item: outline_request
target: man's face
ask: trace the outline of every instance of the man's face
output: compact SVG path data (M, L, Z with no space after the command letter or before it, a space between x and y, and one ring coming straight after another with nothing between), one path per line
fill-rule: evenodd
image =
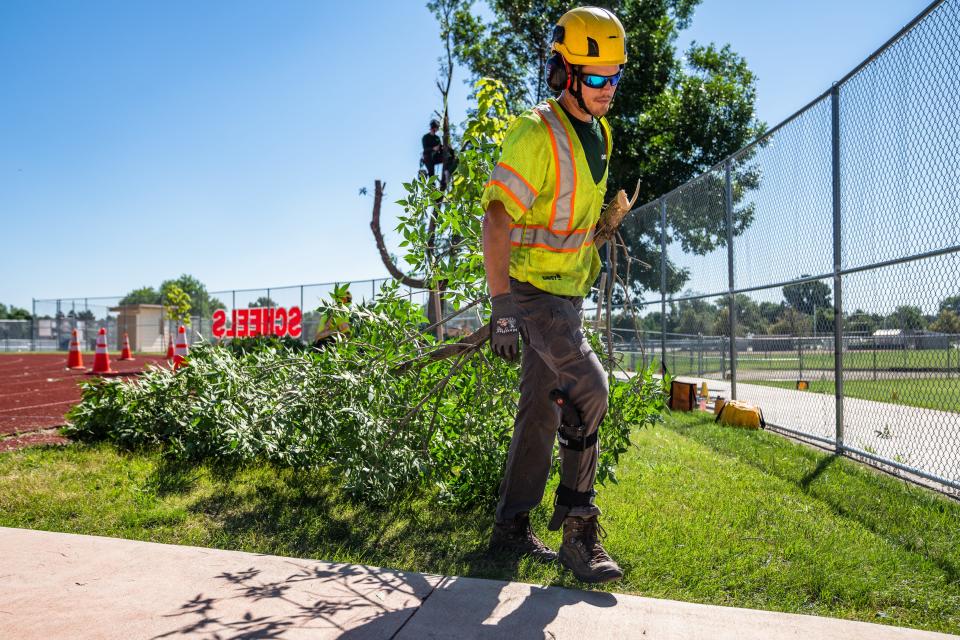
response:
M605 86L599 89L594 89L581 82L582 97L590 112L595 117L601 117L606 115L610 108L611 104L616 88L608 82ZM585 66L581 69L583 74L592 74L606 76L610 76L614 75L620 71L619 67L615 65L609 66Z

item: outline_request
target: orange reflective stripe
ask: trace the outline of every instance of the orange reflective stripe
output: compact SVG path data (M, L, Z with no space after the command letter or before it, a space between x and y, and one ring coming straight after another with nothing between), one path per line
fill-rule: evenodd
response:
M594 228L559 231L554 231L538 225L511 225L510 237L512 246L525 247L535 247L563 253L579 251L581 247L592 243L594 235Z
M496 185L502 189L525 211L531 208L538 192L514 169L504 163L499 163L494 169L489 180L485 186Z
M507 196L511 198L519 207L525 211L529 209L529 206L522 201L511 191L509 187L501 182L493 180L491 180L486 183L485 188L492 185L501 188Z
M574 209L577 174L572 140L562 120L550 102L535 107L534 111L546 125L550 137L554 158L556 183L549 226L551 230L570 230L574 222Z

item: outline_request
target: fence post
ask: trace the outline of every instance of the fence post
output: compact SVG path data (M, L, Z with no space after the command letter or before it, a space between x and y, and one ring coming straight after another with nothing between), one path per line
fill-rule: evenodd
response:
M734 272L733 227L733 205L731 160L729 157L725 163L725 217L726 223L727 249L729 300L728 304L729 334L731 400L737 400L736 339L736 310Z
M841 453L844 449L843 386L843 335L842 300L841 213L840 150L840 98L839 85L834 84L831 90L832 132L832 201L833 223L833 245L834 269L833 273L834 295L834 332L836 429L836 450Z
M31 351L36 351L37 333L38 329L37 325L36 312L36 299L32 298L31 328Z
M301 313L305 312L304 307L304 286L300 284L299 290L300 288L300 305Z
M666 333L667 329L666 308L667 270L666 239L666 198L661 198L660 202L661 234L660 238L661 256L661 374L666 373Z

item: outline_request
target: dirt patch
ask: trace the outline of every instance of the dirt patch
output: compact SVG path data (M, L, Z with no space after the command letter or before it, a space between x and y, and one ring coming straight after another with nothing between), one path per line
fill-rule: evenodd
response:
M51 429L64 425L66 412L80 401L80 381L92 378L84 372L66 369L66 354L53 353L49 354L22 354L0 355L0 439L0 452L37 444L62 444L68 441ZM139 374L147 364L166 366L163 356L139 356L133 361L121 362L112 358L111 365L113 369L130 376ZM93 361L93 354L84 354L84 362L89 368Z

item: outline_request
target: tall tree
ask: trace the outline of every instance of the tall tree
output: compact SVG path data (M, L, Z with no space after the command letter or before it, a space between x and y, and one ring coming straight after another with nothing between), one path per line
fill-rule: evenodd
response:
M183 274L179 278L162 282L160 286L160 295L165 304L170 296L171 287L176 286L189 297L189 308L192 312L201 317L208 317L215 309L224 308L224 304L219 300L209 295L205 285L196 278L188 274Z
M680 185L744 146L764 129L754 116L755 80L745 61L727 46L693 44L681 57L674 47L679 31L689 26L699 0L618 0L598 4L617 13L627 32L628 61L611 116L615 142L608 193L640 183L640 202L648 201ZM565 0L485 0L492 17L488 22L471 10L472 3L461 0L453 14L451 30L456 60L468 68L475 79L486 75L504 82L514 113L551 95L544 81L545 63L551 54L552 27L571 5ZM679 242L685 251L702 254L726 244L721 176L708 177L710 196L690 205L670 208L670 240ZM631 293L660 288L660 236L658 215L635 216L620 229L633 257L653 268L631 272ZM752 221L753 207L738 205L745 192L757 186L760 176L746 157L734 166L735 233L741 233ZM668 265L667 293L679 291L687 280L687 272ZM625 265L617 265L623 277Z
M794 309L806 315L813 315L816 309L822 309L832 306L831 296L832 292L831 287L825 283L818 281L811 281L798 284L783 286L783 295L787 304Z
M161 304L162 300L161 294L152 287L146 286L131 291L124 296L120 301L119 305L154 304Z

